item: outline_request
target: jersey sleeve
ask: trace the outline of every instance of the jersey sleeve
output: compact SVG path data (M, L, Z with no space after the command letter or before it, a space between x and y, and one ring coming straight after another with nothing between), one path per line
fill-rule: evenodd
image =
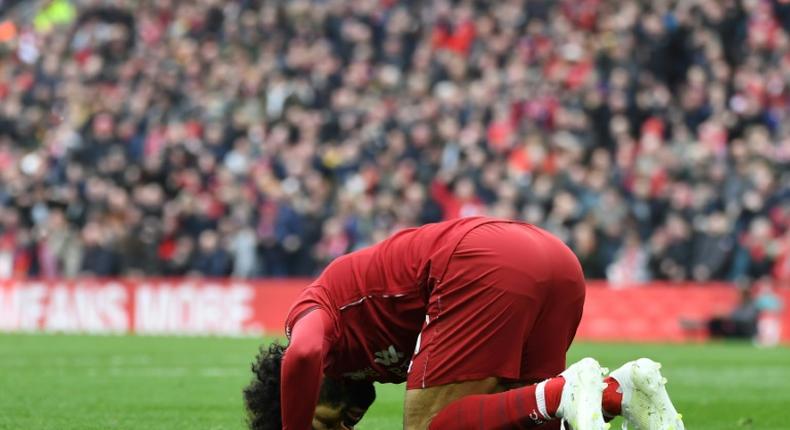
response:
M281 370L281 410L283 430L310 430L323 378L323 365L331 343L329 334L332 326L331 319L328 313L320 308L314 308L297 320L290 331L290 341L283 358Z

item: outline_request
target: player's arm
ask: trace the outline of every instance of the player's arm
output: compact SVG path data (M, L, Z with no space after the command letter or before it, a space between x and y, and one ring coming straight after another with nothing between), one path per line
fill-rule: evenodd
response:
M328 338L327 334L331 328L331 320L326 311L319 308L310 312L297 321L291 331L291 338L282 361L280 390L281 394L281 409L283 430L310 430L316 406L323 377L323 363L329 348Z

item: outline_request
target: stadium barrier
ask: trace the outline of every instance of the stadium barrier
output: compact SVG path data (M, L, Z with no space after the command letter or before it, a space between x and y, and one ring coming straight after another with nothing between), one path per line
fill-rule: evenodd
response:
M130 333L149 335L238 335L283 334L283 322L292 302L309 281L302 279L284 279L256 281L192 279L113 279L61 281L12 280L0 281L0 332L38 332L116 334ZM737 305L738 291L729 284L647 284L626 288L612 288L601 282L591 282L588 289L584 317L577 333L580 340L683 342L703 340L707 336L704 330L694 330L684 326L681 321L704 321L715 315L727 314ZM782 341L790 344L790 312L785 312L778 317ZM785 304L790 304L790 289L784 288L777 291Z

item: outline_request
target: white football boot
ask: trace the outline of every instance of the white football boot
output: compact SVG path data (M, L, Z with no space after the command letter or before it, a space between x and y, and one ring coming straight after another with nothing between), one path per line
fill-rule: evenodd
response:
M623 426L624 430L631 426L631 430L684 430L682 415L677 412L671 401L665 388L667 380L660 373L661 364L646 358L642 358L625 364L610 374L620 385L623 394L622 407L622 414L625 419Z
M571 425L573 430L604 430L609 428L609 424L604 422L602 412L602 393L607 384L603 382L603 377L607 373L607 369L601 367L595 359L585 358L572 365L561 374L565 379L560 404L557 411L556 416Z

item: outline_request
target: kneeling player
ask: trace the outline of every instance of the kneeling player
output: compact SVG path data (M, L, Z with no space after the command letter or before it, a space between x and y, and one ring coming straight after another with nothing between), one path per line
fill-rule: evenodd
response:
M622 411L637 429L682 429L682 425L660 383L648 396L637 388L659 377L657 367L636 361L603 384L604 371L594 359L585 359L565 370L565 354L572 341L582 313L585 291L583 275L575 255L558 239L531 225L487 218L467 218L404 231L372 247L336 259L302 295L291 311L285 329L291 341L284 355L262 354L257 365L257 379L244 391L253 427L298 430L353 427L368 405L359 400L360 382L407 382L404 416L405 429L498 429L542 426L558 428L560 418L569 422L576 430L604 429L603 411L614 416ZM639 422L641 415L667 422L667 426ZM352 387L336 389L337 396L324 395L327 386ZM280 390L280 414L271 400ZM260 422L273 423L274 427L254 426Z

